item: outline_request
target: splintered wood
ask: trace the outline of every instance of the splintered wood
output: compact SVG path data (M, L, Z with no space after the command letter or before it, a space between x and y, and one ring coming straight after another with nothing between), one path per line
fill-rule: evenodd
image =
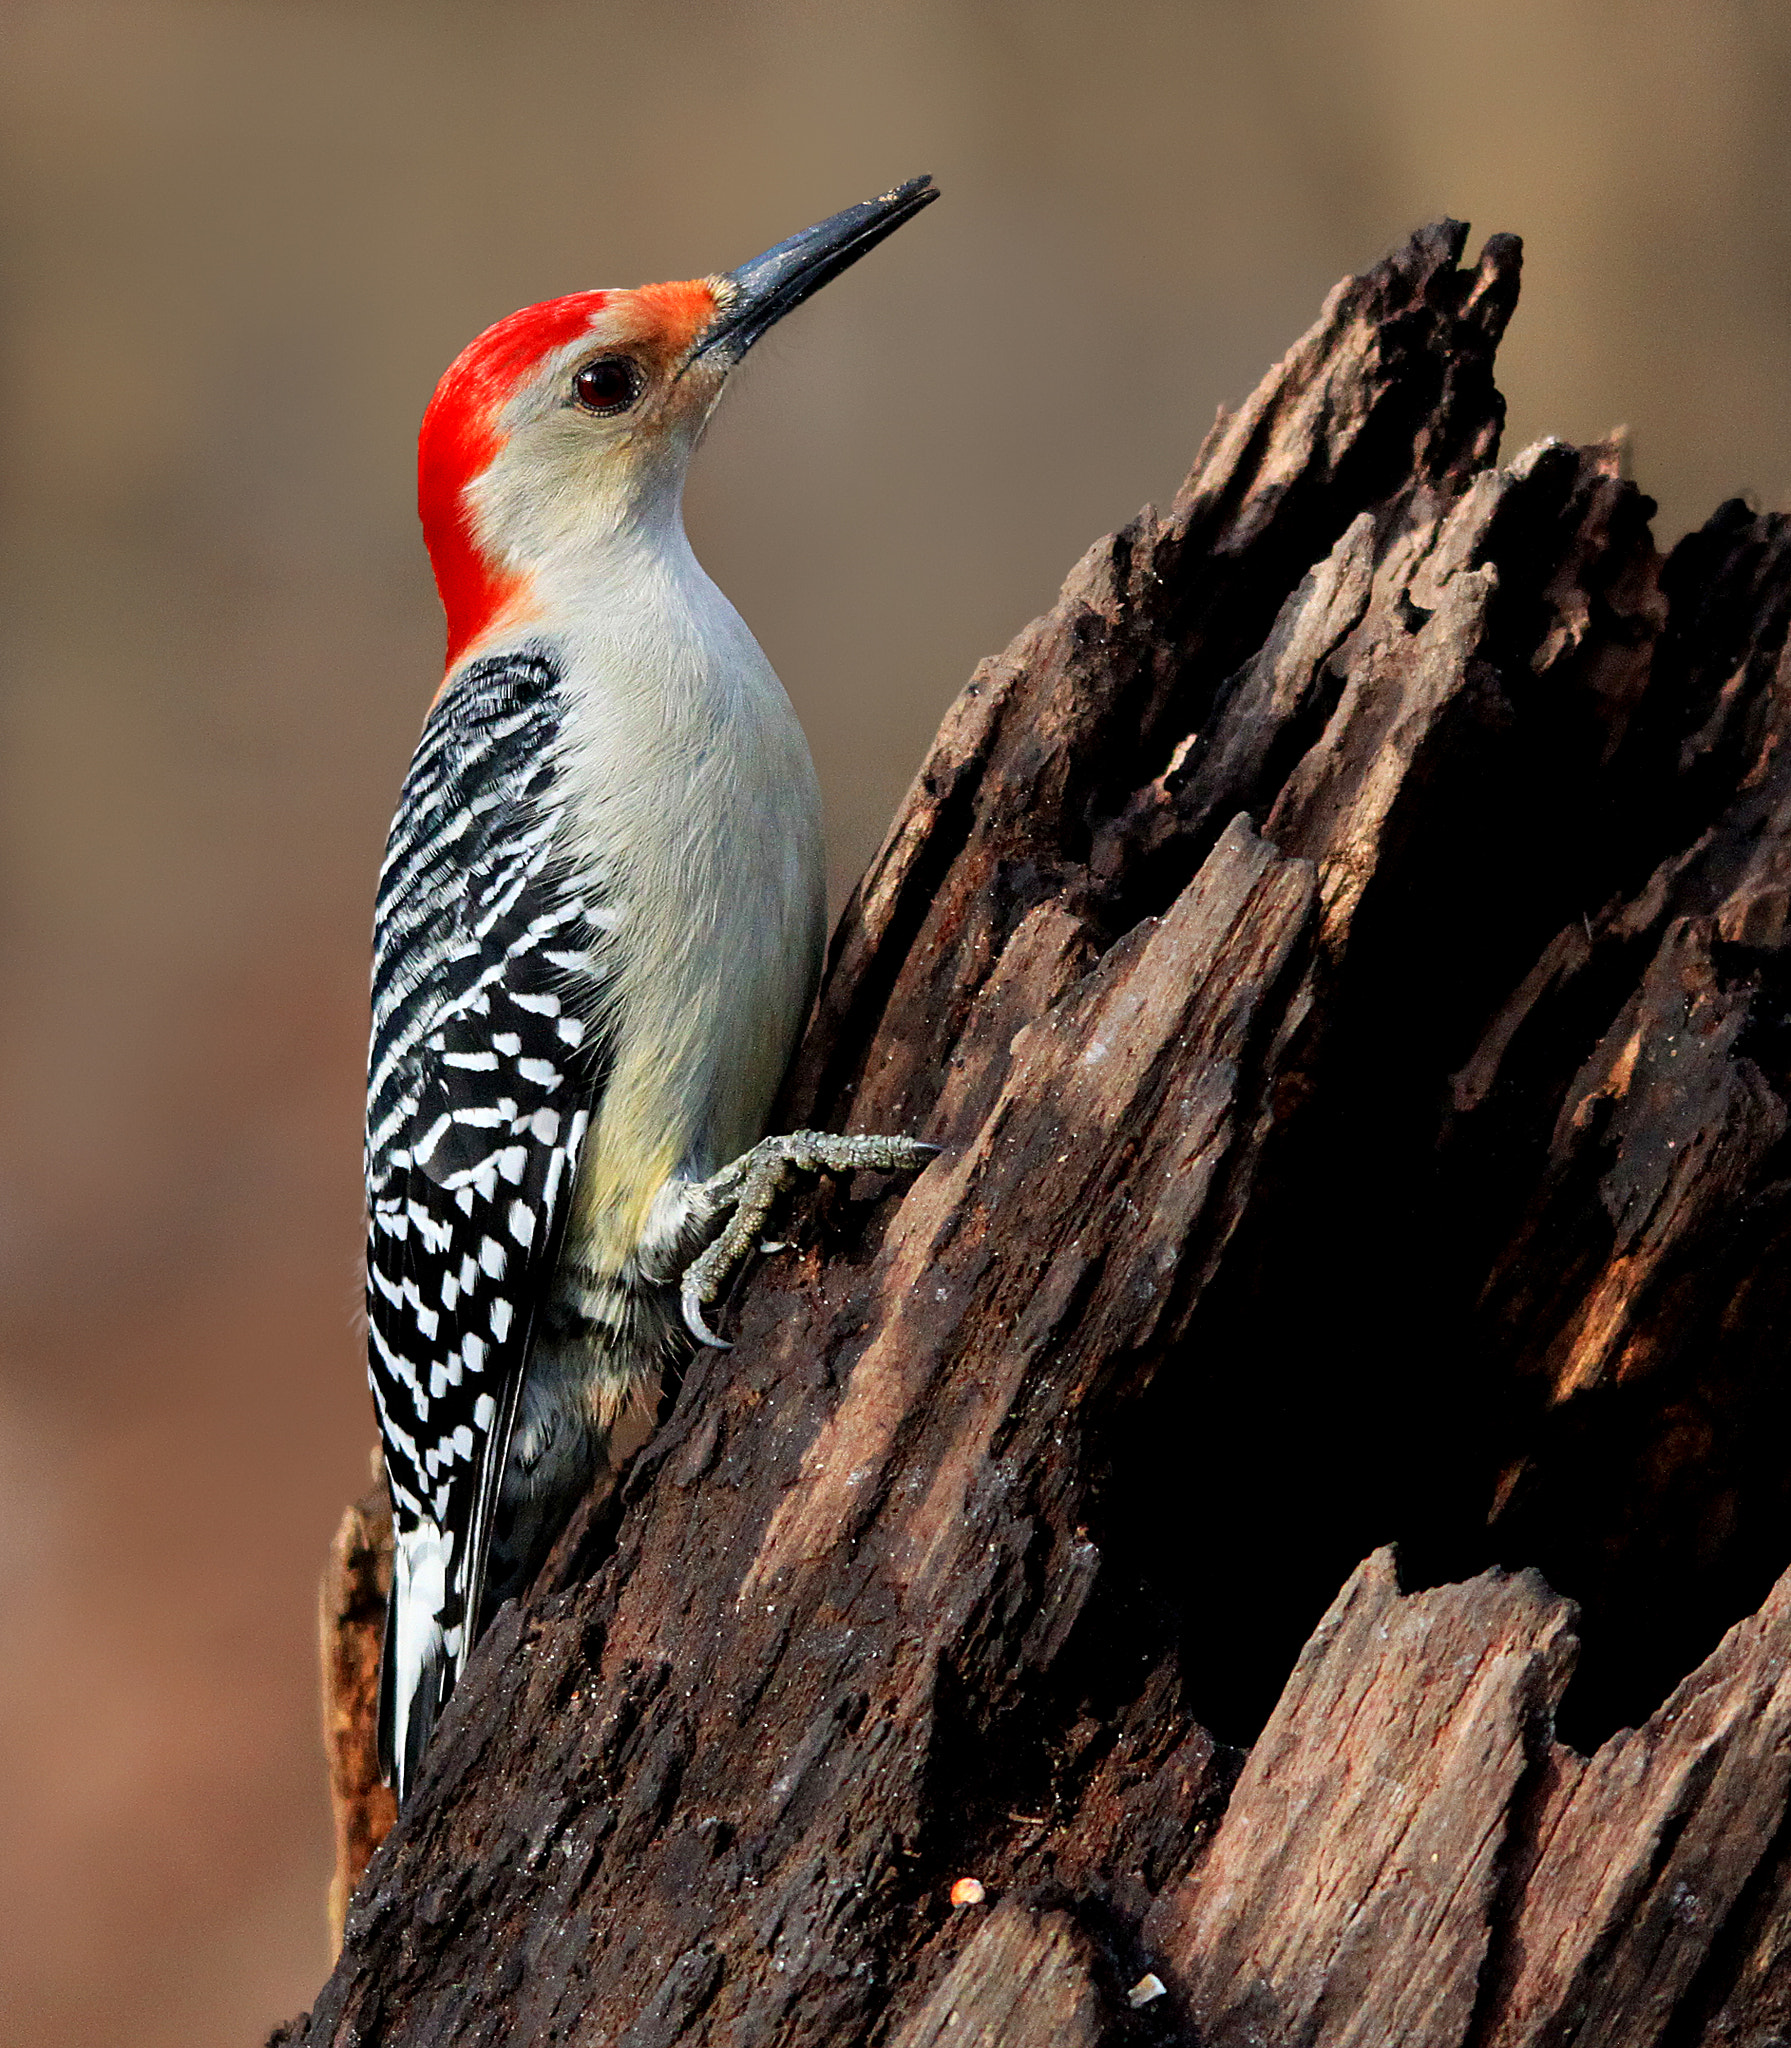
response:
M698 1356L618 1494L583 1511L527 1603L500 1614L449 1708L413 1799L352 1898L340 1964L292 2042L861 2045L1186 2043L1188 2048L1756 2048L1791 2035L1791 1382L1780 1357L1791 1262L1791 523L1731 505L1662 560L1613 450L1544 443L1501 466L1493 354L1517 294L1518 246L1498 236L1463 270L1464 229L1443 223L1332 294L1317 325L1210 436L1177 500L1091 547L1050 612L971 678L847 913L779 1118L786 1126L907 1132L944 1148L912 1184L861 1180L800 1205L735 1305L735 1351ZM363 1757L369 1615L345 1596L337 1759Z
M339 1952L348 1900L397 1815L393 1793L382 1783L378 1766L376 1720L380 1653L392 1570L391 1514L382 1484L343 1513L321 1589L319 1622L322 1665L323 1731L335 1841L335 1869L327 1901L332 1952Z

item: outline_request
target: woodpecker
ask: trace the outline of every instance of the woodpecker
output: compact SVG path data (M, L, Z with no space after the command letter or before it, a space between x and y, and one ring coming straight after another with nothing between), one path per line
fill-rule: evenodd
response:
M618 1419L645 1406L668 1363L715 1336L710 1320L778 1194L803 1173L918 1170L934 1149L899 1137L762 1134L819 975L825 909L818 785L802 729L768 659L691 551L680 509L687 463L732 371L769 327L938 196L923 177L796 234L735 271L690 281L578 293L519 311L482 333L445 372L419 437L419 511L448 627L447 668L404 782L378 885L366 1139L368 1360L394 1515L395 1557L380 1690L380 1754L402 1800L479 1631L502 1600L524 1589L578 1500L608 1468Z

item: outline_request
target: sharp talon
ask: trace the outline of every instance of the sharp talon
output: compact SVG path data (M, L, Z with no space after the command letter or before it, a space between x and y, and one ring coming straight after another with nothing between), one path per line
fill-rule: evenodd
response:
M723 1351L732 1350L731 1341L722 1338L710 1329L704 1320L701 1307L693 1295L686 1294L682 1304L684 1321L691 1335L700 1343L708 1347Z

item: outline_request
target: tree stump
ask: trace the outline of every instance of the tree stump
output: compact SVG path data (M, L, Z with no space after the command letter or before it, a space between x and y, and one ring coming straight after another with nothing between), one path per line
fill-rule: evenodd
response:
M340 1965L290 2040L310 2043L921 2044L1709 2048L1791 2037L1791 1386L1778 1335L1790 1272L1791 521L1728 504L1662 561L1616 450L1543 443L1501 469L1493 354L1517 294L1519 245L1500 236L1464 271L1464 228L1443 222L1331 296L1318 323L1206 442L1178 499L1090 549L1050 612L971 679L843 920L781 1122L923 1135L945 1149L910 1186L867 1180L809 1202L735 1304L736 1351L696 1358L617 1497L584 1510L526 1605L503 1610L450 1706L413 1798L351 1901Z

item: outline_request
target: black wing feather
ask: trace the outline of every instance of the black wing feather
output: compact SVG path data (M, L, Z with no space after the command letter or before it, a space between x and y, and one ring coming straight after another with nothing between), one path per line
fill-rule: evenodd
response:
M574 878L566 864L556 777L561 712L556 671L544 656L513 655L470 666L432 710L407 778L388 847L376 916L367 1149L369 1360L399 1543L430 1544L438 1531L445 1554L439 1594L419 1585L408 1597L439 1606L433 1617L401 1615L396 1583L381 1715L382 1748L406 1780L475 1637L492 1520L533 1329L557 1261L581 1146L606 1067L597 1015L606 911L588 878ZM398 1758L393 1717L407 1730Z

